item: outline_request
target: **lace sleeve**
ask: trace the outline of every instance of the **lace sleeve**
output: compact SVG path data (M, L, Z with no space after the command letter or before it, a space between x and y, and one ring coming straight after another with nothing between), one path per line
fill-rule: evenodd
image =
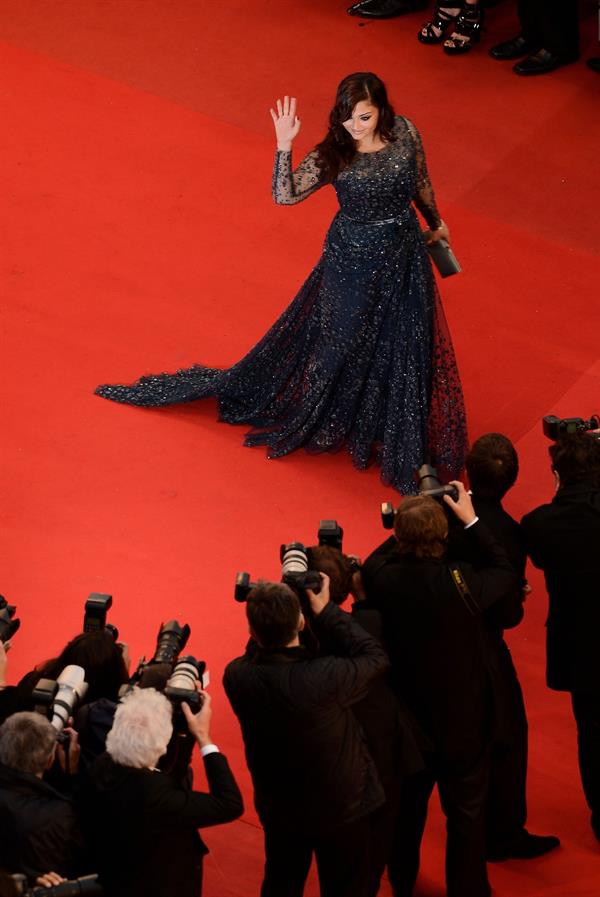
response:
M277 204L290 205L301 202L321 187L325 185L326 181L316 160L316 155L313 151L303 159L296 169L292 173L291 151L278 151L276 153L273 172L272 189L273 198Z
M431 229L441 226L442 220L436 205L434 193L428 173L425 155L420 135L416 127L406 119L409 132L412 138L415 150L417 179L416 184L416 194L414 198L415 205Z

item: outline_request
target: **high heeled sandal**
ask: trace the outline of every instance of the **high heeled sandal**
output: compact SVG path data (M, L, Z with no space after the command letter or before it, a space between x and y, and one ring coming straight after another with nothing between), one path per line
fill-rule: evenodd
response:
M456 21L456 25L451 37L444 42L443 51L449 55L457 55L467 53L481 38L481 33L484 16L484 12L479 2L474 4L466 4Z
M458 20L461 8L461 5L453 6L443 6L437 3L434 12L434 16L432 20L424 24L418 34L419 41L425 44L435 44L439 43L444 39L444 35L452 23ZM446 9L455 9L460 10L455 15L449 14Z

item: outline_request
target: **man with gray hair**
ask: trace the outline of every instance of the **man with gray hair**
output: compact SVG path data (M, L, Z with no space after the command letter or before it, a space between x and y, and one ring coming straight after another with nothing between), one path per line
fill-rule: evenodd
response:
M210 696L199 688L203 704L196 716L185 702L181 706L190 735L199 744L209 785L209 794L193 790L189 786L157 768L158 761L165 752L173 734L172 706L164 695L151 688L135 688L117 707L112 728L107 737L106 752L96 760L91 772L92 790L88 804L90 831L95 852L95 861L105 893L109 897L199 897L202 885L202 865L207 849L196 829L235 820L244 811L241 794L225 758L211 740L209 729L211 710Z
M45 717L33 712L19 712L7 718L0 727L0 832L0 866L10 871L25 874L32 881L52 870L67 877L79 874L83 844L78 817L72 801L43 781L43 775L53 764L57 748L56 731Z

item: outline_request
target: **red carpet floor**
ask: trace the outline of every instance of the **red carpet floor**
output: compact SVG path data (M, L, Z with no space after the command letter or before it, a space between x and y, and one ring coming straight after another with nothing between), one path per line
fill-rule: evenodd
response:
M516 30L510 1L491 11L481 46L463 58L450 59L414 39L423 14L365 25L345 15L341 0L226 0L5 0L0 9L3 145L2 259L3 339L2 347L3 497L2 592L18 605L23 622L11 655L11 679L59 649L80 625L84 598L92 590L114 594L112 617L135 657L151 652L159 622L172 616L192 623L191 651L206 659L212 672L215 739L228 754L244 787L248 807L242 822L207 832L206 897L257 895L261 871L261 843L237 726L219 685L223 667L245 644L244 613L231 599L236 569L276 578L278 544L294 538L311 541L320 517L335 517L345 526L347 549L366 554L381 538L377 505L392 496L379 483L377 471L356 472L345 455L312 458L302 453L267 463L262 451L242 448L242 432L216 423L214 403L155 412L115 406L93 397L94 385L202 361L226 366L249 348L287 304L317 258L335 203L330 190L293 209L274 207L269 193L273 143L268 108L279 93L297 94L303 123L297 154L312 146L322 131L338 80L352 70L373 69L387 80L397 109L416 121L423 135L434 185L465 273L441 285L465 386L472 437L494 428L510 435L520 451L523 474L508 503L516 515L547 499L553 491L539 419L545 413L588 415L600 407L598 207L599 79L580 62L540 79L520 79L487 57L488 47ZM535 571L525 623L509 636L526 694L530 723L529 827L561 836L562 848L543 860L490 866L494 893L507 897L596 897L600 892L600 851L592 836L577 773L574 730L566 697L544 688L544 588ZM443 894L443 822L434 806L424 848L419 897ZM593 4L588 3L582 25L582 56L598 55Z

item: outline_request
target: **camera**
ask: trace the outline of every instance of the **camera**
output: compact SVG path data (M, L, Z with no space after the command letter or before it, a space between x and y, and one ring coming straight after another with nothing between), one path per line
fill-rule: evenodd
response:
M106 622L107 611L112 607L112 595L97 593L91 593L86 602L84 608L84 615L83 632L93 632L100 631L105 629L111 633L116 643L119 635L117 628L113 625Z
M343 541L343 530L336 520L327 520L320 520L318 532L318 544L321 546L329 546L338 549L341 553Z
M295 590L302 602L306 599L305 590L310 589L316 593L320 592L321 584L320 574L316 571L309 570L307 552L303 543L293 542L280 546L280 560L282 565L281 580ZM321 520L318 529L318 545L334 547L342 551L343 537L343 530L336 520ZM249 593L257 584L252 582L249 572L238 572L235 580L234 599L241 603L246 601Z
M437 470L430 465L424 464L417 470L415 475L419 489L419 495L423 495L435 498L441 501L444 495L449 495L454 501L458 501L459 495L457 488L452 485L443 485L437 475Z
M135 686L156 688L165 694L176 708L185 700L196 713L201 705L200 698L196 690L197 681L202 683L206 668L206 664L190 655L179 657L188 640L191 630L188 624L181 626L175 619L160 625L155 652L151 660L147 662L143 657L130 681L119 690L119 696L123 697Z
M175 664L172 672L164 688L164 693L173 706L173 720L175 732L187 732L187 725L181 709L181 703L186 701L193 713L197 713L202 705L202 697L198 692L196 687L198 682L202 685L206 666L205 661L199 661L190 654L179 658Z
M16 633L20 626L20 620L14 617L16 610L16 606L9 605L4 596L0 595L0 641L5 644Z
M281 575L281 581L290 586L298 595L302 601L305 596L305 590L309 588L317 593L321 588L321 579L319 573L308 569L308 559L305 546L297 541L280 547L280 559L282 564ZM258 584L251 581L250 573L244 572L238 572L235 579L234 596L235 600L241 603L247 601L248 595Z
M103 892L98 880L98 875L90 875L71 880L49 887L41 886L27 887L27 877L21 874L13 874L12 878L16 887L16 893L23 897L77 897L77 895L89 895L89 897L100 897Z
M156 650L154 655L150 662L152 664L158 664L163 663L172 665L185 646L189 638L191 631L190 627L187 623L182 626L175 620L171 620L166 623L161 624L157 638Z
M86 694L88 688L83 667L76 665L67 665L56 680L40 679L32 692L33 710L47 717L57 732L60 741L66 740L63 736L63 730L78 704Z
M458 501L459 495L457 488L452 485L442 484L437 474L437 470L430 465L425 464L416 470L415 477L419 487L419 495L429 496L441 502L444 495L449 495L454 501ZM384 529L391 530L394 526L394 521L397 509L389 502L385 502L381 504L381 518Z
M281 581L291 587L303 599L306 588L317 592L321 590L321 578L318 572L309 569L308 558L305 546L297 541L286 545L282 545L280 549L280 559L282 564Z
M600 429L600 415L592 415L589 420L577 417L561 419L554 415L548 415L543 418L542 423L543 432L546 437L554 441L564 435L569 435L579 433L585 433L594 430Z

